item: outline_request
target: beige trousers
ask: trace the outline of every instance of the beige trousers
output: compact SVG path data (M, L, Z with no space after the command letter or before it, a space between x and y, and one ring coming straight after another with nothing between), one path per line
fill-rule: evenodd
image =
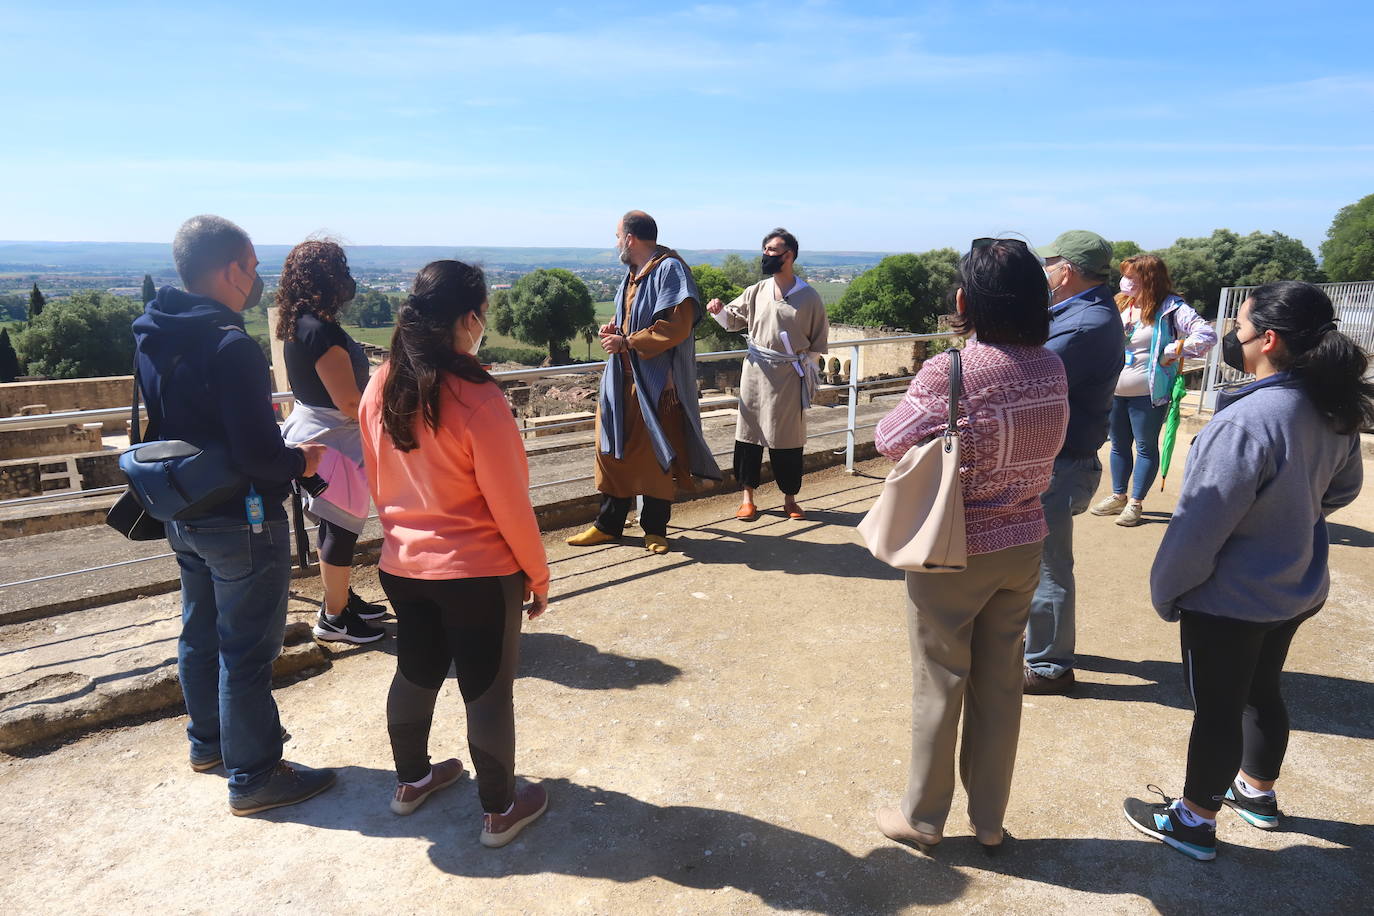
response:
M968 568L961 573L906 573L908 627L913 671L912 749L908 785L902 809L912 826L925 833L942 834L952 801L955 747L961 712L964 716L959 774L969 799L968 817L977 830L991 832L1002 828L1015 761L1022 707L1024 630L1040 570L1041 542L968 557Z

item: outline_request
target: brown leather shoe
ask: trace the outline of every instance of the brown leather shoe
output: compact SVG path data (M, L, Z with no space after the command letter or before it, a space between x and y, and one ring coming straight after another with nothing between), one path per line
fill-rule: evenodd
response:
M757 517L757 507L752 503L742 503L736 513L735 518L742 521L754 521Z
M1062 676L1055 678L1050 678L1039 674L1027 666L1023 670L1023 693L1027 695L1064 695L1072 691L1076 682L1073 669L1069 669Z

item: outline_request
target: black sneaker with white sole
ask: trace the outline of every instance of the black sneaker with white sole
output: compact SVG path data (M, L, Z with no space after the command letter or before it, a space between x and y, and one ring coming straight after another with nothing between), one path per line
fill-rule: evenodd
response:
M1269 794L1258 798L1247 796L1234 781L1223 796L1223 803L1234 810L1244 820L1251 825L1260 829L1275 829L1278 825L1280 812L1277 805L1276 795Z
M355 612L361 620L373 620L385 617L388 613L388 609L383 605L366 601L350 588L348 597L347 608Z
M327 615L322 606L313 629L313 635L318 640L347 642L357 644L370 643L382 639L387 632L364 621L348 606L338 615Z
M1201 861L1210 861L1216 858L1216 836L1215 827L1204 823L1197 826L1186 825L1172 807L1173 800L1156 787L1147 787L1165 799L1164 803L1152 803L1134 798L1127 798L1123 805L1125 816L1132 826L1144 834L1158 839L1191 858Z

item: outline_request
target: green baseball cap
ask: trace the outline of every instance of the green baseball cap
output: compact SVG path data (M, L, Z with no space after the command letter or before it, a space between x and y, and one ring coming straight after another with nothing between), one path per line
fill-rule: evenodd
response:
M1094 274L1106 275L1109 271L1113 253L1111 244L1098 234L1085 230L1071 230L1060 234L1051 244L1036 249L1036 253L1043 258L1061 257Z

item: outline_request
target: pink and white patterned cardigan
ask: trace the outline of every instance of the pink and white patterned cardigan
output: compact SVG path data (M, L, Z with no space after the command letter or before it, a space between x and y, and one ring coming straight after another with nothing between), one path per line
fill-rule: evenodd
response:
M969 555L984 554L1041 540L1048 534L1040 498L1049 485L1055 458L1062 445L1068 420L1067 379L1061 359L1054 353L1040 346L985 344L971 338L962 351L963 392L957 421L961 446L961 473ZM949 356L943 352L925 362L901 401L877 426L874 443L881 453L894 460L944 428L948 417Z

